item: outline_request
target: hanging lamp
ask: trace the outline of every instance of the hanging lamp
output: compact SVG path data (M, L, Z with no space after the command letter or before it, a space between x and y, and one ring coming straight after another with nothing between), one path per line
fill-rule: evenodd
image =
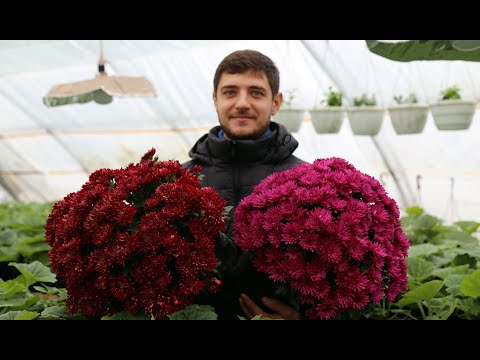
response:
M103 43L100 39L100 55L98 63L98 73L94 79L85 80L81 81L54 85L43 99L43 103L47 106L52 107L77 103L85 103L93 101L99 104L108 104L112 102L114 97L155 97L156 95L154 87L149 80L143 77L121 76L109 76L105 71L105 61L103 55Z

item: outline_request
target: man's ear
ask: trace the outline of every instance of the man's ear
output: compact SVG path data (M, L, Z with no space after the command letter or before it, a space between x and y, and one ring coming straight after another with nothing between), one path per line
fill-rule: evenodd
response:
M212 92L212 97L215 107L217 106L217 99L215 91Z
M272 114L273 115L275 115L279 110L283 101L283 94L280 92L278 92L273 101Z

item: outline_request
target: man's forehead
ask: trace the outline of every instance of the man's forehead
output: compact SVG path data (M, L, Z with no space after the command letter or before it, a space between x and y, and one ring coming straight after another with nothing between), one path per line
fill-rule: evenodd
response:
M222 74L219 84L221 87L238 86L245 86L263 88L268 89L269 85L268 80L265 73L261 71L250 71L239 73L234 73L234 74L226 72Z

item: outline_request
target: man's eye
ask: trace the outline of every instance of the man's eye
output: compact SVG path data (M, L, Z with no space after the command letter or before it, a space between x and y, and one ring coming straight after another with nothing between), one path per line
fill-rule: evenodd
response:
M228 96L232 95L235 95L236 92L233 90L228 90L223 93L226 95L230 95Z
M261 91L254 90L253 92L252 90L252 95L256 97L261 96L263 95Z

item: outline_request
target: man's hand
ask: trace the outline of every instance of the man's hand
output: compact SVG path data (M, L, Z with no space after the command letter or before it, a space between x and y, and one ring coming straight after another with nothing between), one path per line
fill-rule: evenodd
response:
M258 316L265 317L273 319L296 320L300 320L301 318L300 314L295 310L291 307L273 298L263 297L262 299L262 303L274 312L268 313L261 308L250 298L245 294L241 294L239 300L241 308L248 320L251 320L253 317Z

